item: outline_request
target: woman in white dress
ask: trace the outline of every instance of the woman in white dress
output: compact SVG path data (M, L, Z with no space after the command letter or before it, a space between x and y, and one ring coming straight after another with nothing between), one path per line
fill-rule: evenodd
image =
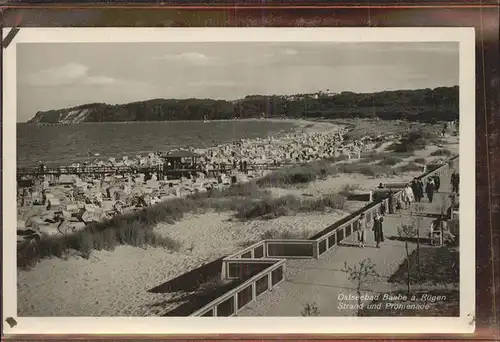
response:
M358 220L358 232L357 230L358 243L359 247L364 248L366 240L366 230L367 228L366 223L366 219L364 214L361 214Z
M403 194L404 194L404 199L405 209L407 209L411 207L411 203L415 201L415 197L412 189L410 185L408 184L406 184Z

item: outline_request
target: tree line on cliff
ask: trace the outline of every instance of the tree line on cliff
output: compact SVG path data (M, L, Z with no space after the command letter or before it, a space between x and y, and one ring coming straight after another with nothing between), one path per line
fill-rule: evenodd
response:
M332 95L327 94L282 96L274 95L251 95L236 101L215 100L211 99L156 99L117 105L110 105L98 103L85 105L69 109L38 112L30 122L54 123L59 122L63 119L65 113L76 110L89 109L83 121L88 122L158 121L191 120L223 120L239 118L243 119L264 117L271 118L290 118L305 119L322 118L326 119L349 118L371 118L376 117L389 120L400 119L414 121L432 122L438 120L457 120L459 116L459 86L430 89L385 91L370 94L364 93L344 92Z

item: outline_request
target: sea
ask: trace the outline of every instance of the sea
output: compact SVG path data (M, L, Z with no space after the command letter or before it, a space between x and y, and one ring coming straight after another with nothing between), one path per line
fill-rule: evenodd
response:
M48 166L68 165L73 163L99 159L107 159L111 157L120 158L124 156L134 157L138 154L145 154L157 151L165 152L172 149L189 147L206 148L244 138L265 138L269 136L293 131L298 126L290 122L262 121L234 121L218 121L200 122L196 121L182 122L137 122L115 123L83 123L71 125L53 125L43 126L35 124L17 123L17 167L24 167L36 166L39 160Z

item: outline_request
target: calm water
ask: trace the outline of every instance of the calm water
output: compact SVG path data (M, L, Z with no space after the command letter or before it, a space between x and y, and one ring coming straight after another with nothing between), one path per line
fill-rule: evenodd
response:
M139 153L143 154L156 151L166 151L172 148L192 146L198 148L202 148L243 138L251 138L264 137L280 131L292 129L294 125L290 123L247 121L216 121L207 123L199 122L156 122L108 123L90 123L62 126L38 126L31 124L17 124L17 160L18 166L27 166L36 165L37 161L42 161L47 165L54 165L69 164L73 162L88 160L88 151L100 154L99 159L127 156L132 157Z

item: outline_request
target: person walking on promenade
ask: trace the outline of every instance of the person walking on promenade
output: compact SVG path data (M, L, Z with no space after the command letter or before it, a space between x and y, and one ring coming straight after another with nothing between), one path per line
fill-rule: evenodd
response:
M433 176L433 178L435 186L435 192L439 192L440 184L440 176L436 174L436 175Z
M414 202L415 199L413 191L410 185L408 184L406 184L403 194L404 209L407 209L411 207L411 203Z
M380 214L383 216L385 216L386 212L387 212L386 203L384 200L381 203L380 210Z
M358 221L358 232L357 230L358 243L359 247L364 248L366 240L366 219L364 214L362 213L359 218Z
M384 242L383 227L382 225L383 221L383 217L376 213L373 222L374 220L373 225L374 239L376 243L376 248L380 248L380 242Z
M426 192L429 202L431 203L433 202L433 198L435 189L435 185L433 180L431 179L427 181L426 188Z
M455 171L454 171L451 177L452 192L454 193L458 193L459 187L459 174Z
M389 214L394 214L395 212L395 201L394 196L392 190L393 189L389 189L388 198L388 210Z
M411 184L411 186L415 199L416 202L420 202L421 198L419 191L419 186L418 182L416 178L414 178Z
M417 182L418 185L417 190L420 198L420 202L424 197L424 185L420 177L419 179L418 177Z

